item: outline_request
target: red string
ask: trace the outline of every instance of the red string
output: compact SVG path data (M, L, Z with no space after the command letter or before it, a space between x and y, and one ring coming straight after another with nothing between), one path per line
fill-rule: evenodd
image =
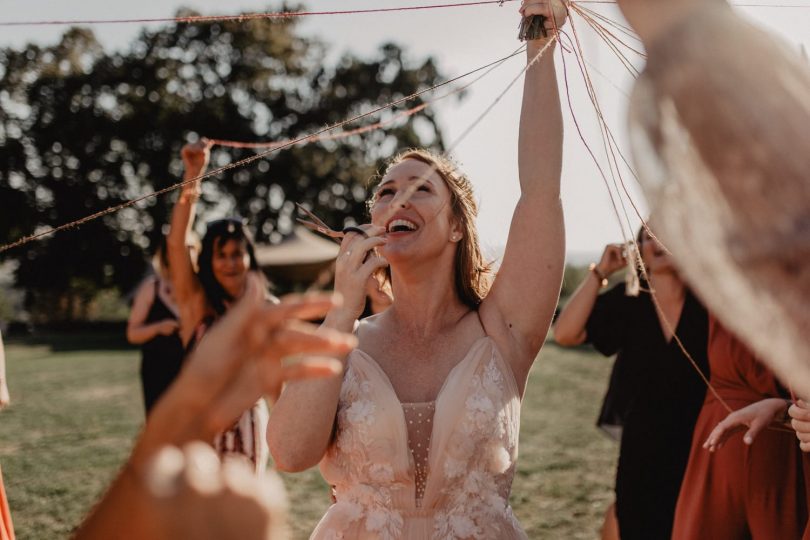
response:
M427 107L430 103L424 103L410 109L401 112L386 120L364 126L351 130L333 134L326 134L314 135L299 142L307 144L319 141L328 140L336 140L371 131L384 127L402 118L411 116L421 111ZM266 142L246 142L216 139L208 139L209 143L212 145L234 148L247 148L251 149L272 148L288 145L293 139L287 139L282 141Z
M161 195L193 183L235 168L243 166L312 137L343 126L347 124L367 117L405 102L410 101L426 93L448 85L475 73L489 69L522 52L519 50L505 57L430 87L398 99L366 112L325 127L308 136L303 136L288 143L279 143L279 147L274 147L254 155L218 168L196 177L181 181L162 189L149 193L70 222L22 237L12 242L0 246L0 253L26 244L65 230L76 227L131 206L135 205L144 200Z
M510 55L490 65L489 69L464 85L459 86L444 94L407 110L398 113L388 119L347 131L331 134L313 134L307 138L294 141L287 139L282 141L266 142L248 142L207 138L210 145L216 145L224 147L237 148L260 149L267 148L274 149L278 147L289 145L291 142L307 144L324 140L336 140L382 128L391 124L402 118L414 115L442 100L454 95L461 93L497 68L504 62L525 50L522 45Z
M757 7L780 8L810 8L810 4L780 4L758 3L742 3L730 2L730 5L737 7ZM619 2L615 0L579 0L570 3L575 4L600 4L615 5Z
M67 25L135 24L158 23L163 22L186 23L230 21L243 21L257 19L281 19L308 16L317 16L384 13L475 6L493 4L502 4L517 0L481 0L477 1L445 4L350 10L327 11L270 12L233 15L207 16L203 15L197 16L154 18L116 19L84 19L29 21L0 21L0 27L25 26ZM809 4L730 3L737 7L797 8L810 8ZM570 4L596 4L617 5L616 0L579 0Z
M160 18L122 19L106 19L23 21L0 21L0 26L32 26L55 25L90 25L113 24L148 23L170 22L179 23L213 22L222 21L243 21L257 19L281 19L307 16L363 14L397 12L474 6L492 4L502 4L506 2L512 2L517 0L482 0L476 1L459 3L381 8L335 11L312 11L251 13L238 15L201 16L195 16Z

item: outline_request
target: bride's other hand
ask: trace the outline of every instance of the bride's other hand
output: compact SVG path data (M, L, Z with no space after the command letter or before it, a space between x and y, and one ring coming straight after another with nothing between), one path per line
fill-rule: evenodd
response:
M366 235L355 232L348 232L344 238L336 260L335 279L335 290L342 298L342 304L330 313L333 319L337 317L340 321L334 321L340 329L347 330L344 326L350 322L353 326L355 320L362 314L365 304L367 282L374 272L389 265L384 257L376 253L375 249L386 244L386 239L383 235L385 230L382 226L366 225L362 227Z

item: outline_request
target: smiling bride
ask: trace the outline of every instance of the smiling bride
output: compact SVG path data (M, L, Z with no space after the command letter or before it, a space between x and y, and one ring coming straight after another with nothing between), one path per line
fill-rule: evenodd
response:
M336 264L335 287L345 302L327 315L325 326L351 332L364 306L366 282L377 272L384 271L392 286L394 302L385 312L362 320L356 330L360 345L346 357L343 379L290 382L273 410L267 437L278 469L299 472L320 463L321 474L332 487L335 501L312 534L312 539L408 539L527 538L508 503L518 450L520 407L529 371L545 339L558 298L564 262L564 238L560 191L562 148L562 121L551 37L529 41L527 53L529 61L548 48L526 74L519 132L520 199L515 210L503 261L494 281L481 255L475 224L477 210L470 182L450 161L423 150L406 151L391 162L370 200L371 224L346 232ZM521 8L521 16L546 16L549 30L563 23L567 14L561 3L529 0Z

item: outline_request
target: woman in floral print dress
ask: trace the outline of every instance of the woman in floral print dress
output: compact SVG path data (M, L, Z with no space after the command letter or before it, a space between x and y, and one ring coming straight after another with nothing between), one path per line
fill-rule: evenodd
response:
M312 539L334 539L527 538L507 504L517 457L520 405L530 368L546 336L558 297L564 261L563 219L559 194L562 154L562 118L554 64L552 38L542 38L528 43L529 61L547 48L526 73L519 136L520 199L515 211L502 264L493 282L481 254L475 227L476 205L469 180L450 161L422 150L406 151L391 162L371 200L371 225L346 235L337 260L335 288L343 297L343 305L329 312L324 326L351 331L363 309L365 284L375 271L384 271L390 280L394 302L385 312L362 320L355 330L360 344L345 360L344 379L289 383L272 412L268 433L271 452L279 469L298 472L319 463L323 477L333 486L335 501L314 531ZM548 29L563 23L567 12L559 1L527 0L521 8L521 16L546 15Z

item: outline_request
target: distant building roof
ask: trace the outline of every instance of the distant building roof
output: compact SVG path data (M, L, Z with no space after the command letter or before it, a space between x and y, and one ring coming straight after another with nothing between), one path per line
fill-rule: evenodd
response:
M256 247L256 257L259 265L269 278L283 288L290 290L313 284L316 280L320 281L331 267L339 252L339 244L321 237L301 226L297 226L290 235L286 236L280 243L272 245L259 243Z

